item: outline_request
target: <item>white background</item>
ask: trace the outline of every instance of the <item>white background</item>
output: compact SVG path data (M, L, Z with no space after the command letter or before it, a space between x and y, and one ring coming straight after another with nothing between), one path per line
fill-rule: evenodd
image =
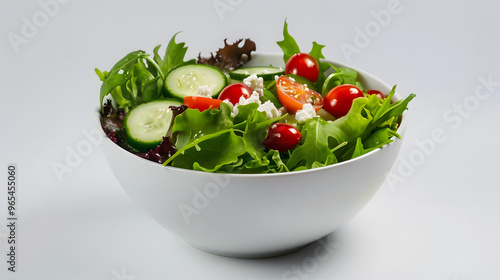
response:
M9 279L375 279L418 279L433 280L498 279L500 272L500 192L499 188L500 124L500 35L498 31L500 6L498 1L307 1L194 0L190 1L0 1L0 169L0 219L0 279ZM150 52L158 44L165 44L176 31L184 31L176 38L189 46L188 56L206 55L222 46L223 39L250 38L256 42L258 53L278 53L285 17L289 24L289 30L304 51L309 51L313 40L328 46L323 51L327 58L363 69L398 87L400 95L417 94L410 106L410 125L401 153L388 180L365 209L328 239L336 244L334 250L324 250L321 260L314 256L320 243L314 243L300 251L277 258L256 260L234 259L210 255L192 248L158 225L130 200L112 174L97 144L59 179L53 168L54 163L67 164L68 155L88 140L85 134L96 129L96 112L100 83L94 72L95 67L106 70L127 53L139 49ZM17 273L7 272L6 169L11 162L18 166ZM389 6L395 4L389 17L376 20ZM346 44L352 46L353 54L341 50ZM39 3L53 3L45 8Z

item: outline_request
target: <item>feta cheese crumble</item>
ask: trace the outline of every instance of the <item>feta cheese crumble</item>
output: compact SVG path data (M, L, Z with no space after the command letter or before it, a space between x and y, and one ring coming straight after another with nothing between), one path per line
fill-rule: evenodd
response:
M259 77L254 73L243 80L243 84L251 88L259 94L259 96L262 96L263 94L263 78L261 77Z
M212 98L212 91L210 87L211 86L205 85L200 85L197 90L198 96L207 97Z
M242 96L240 98L237 105L246 105L252 103L254 103L261 104L260 97L259 93L257 91L253 91L252 95L250 97L246 98Z
M309 103L304 103L302 109L297 111L295 117L296 120L300 123L302 123L309 119L316 117L316 112L312 105Z
M240 97L238 103L234 105L233 109L232 110L232 115L233 117L237 115L239 111L238 108L239 105L246 105L252 103L256 103L260 105L261 104L259 92L253 91L252 95L250 97L246 98L243 96Z
M256 103L260 106L256 109L259 111L265 113L267 118L270 119L280 117L282 114L282 112L276 108L276 107L272 102L268 101L264 102L266 103L261 103L259 94L257 91L253 91L252 95L248 98L240 97L239 102L232 107L232 111L231 114L233 117L237 115L239 111L238 107L241 105L247 105L252 103Z
M261 112L265 112L268 119L277 118L281 116L281 113L272 102L268 100L264 103L260 105L257 109L257 110Z

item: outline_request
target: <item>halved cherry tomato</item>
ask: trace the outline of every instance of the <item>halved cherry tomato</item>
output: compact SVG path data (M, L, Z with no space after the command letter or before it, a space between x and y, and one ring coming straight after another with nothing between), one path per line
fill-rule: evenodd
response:
M226 100L233 104L234 105L238 103L241 96L242 96L246 99L252 95L253 90L249 87L245 85L242 83L234 83L236 84L231 84L225 87L221 92L218 97L218 99L223 101Z
M285 74L293 74L298 75L307 79L315 83L319 76L319 65L315 58L309 54L305 53L297 53L290 57L285 66Z
M323 99L321 95L313 90L302 84L296 82L288 77L284 76L280 76L277 81L276 86L278 97L282 105L286 108L289 113L295 114L297 111L302 109L303 104L310 103L317 112L323 105Z
M385 95L381 92L377 90L375 90L369 89L371 90L367 90L367 94L369 95L373 95L374 94L378 96L379 98L384 99L385 97Z
M218 108L222 102L222 101L217 99L213 99L209 97L197 96L187 96L183 99L184 105L185 105L192 109L197 109L201 112L210 108L215 109L213 108Z
M284 123L275 123L270 126L268 130L268 135L263 141L263 145L270 149L278 150L280 152L284 152L289 150L295 147L300 141L302 139L300 131L292 125Z
M347 114L351 107L354 99L360 97L364 97L363 91L357 87L353 85L348 84L344 84L335 87L329 91L325 97L324 105L324 109L336 118L339 118Z

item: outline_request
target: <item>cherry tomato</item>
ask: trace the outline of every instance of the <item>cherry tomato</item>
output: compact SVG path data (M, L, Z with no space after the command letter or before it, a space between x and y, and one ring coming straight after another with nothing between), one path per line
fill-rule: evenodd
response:
M381 92L377 90L367 90L367 94L369 95L373 95L374 94L378 96L379 98L384 99L385 97L385 95Z
M319 76L319 65L315 58L309 54L305 53L297 53L290 57L285 66L285 74L293 74L298 75L307 79L315 83Z
M336 118L339 118L347 114L351 107L354 99L360 97L364 97L363 92L357 87L353 85L348 84L344 84L335 87L329 91L325 97L324 105L324 109Z
M185 105L192 109L197 109L201 112L210 108L215 109L213 108L218 108L222 102L222 101L217 99L213 99L209 97L197 96L187 96L183 99L184 105Z
M286 108L289 113L295 114L297 111L302 109L303 104L307 103L311 103L314 108L317 112L323 105L323 99L321 95L313 90L302 84L295 82L295 80L285 76L280 76L277 81L276 86L278 97L282 105Z
M218 99L222 101L226 100L233 104L234 105L238 103L241 96L243 96L245 99L251 96L253 91L250 87L247 86L242 83L234 83L236 84L231 84L225 87L221 92L218 97Z
M295 127L289 124L283 123L274 123L269 128L267 137L263 141L263 145L270 149L278 150L280 152L284 152L289 150L295 147L300 141L302 139L300 131Z

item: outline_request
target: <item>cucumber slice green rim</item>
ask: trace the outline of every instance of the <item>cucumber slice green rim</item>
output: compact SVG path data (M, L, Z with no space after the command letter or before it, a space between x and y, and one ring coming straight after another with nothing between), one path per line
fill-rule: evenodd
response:
M131 109L124 118L124 126L128 142L132 147L141 152L146 152L156 147L169 132L173 118L173 113L169 107L182 105L182 103L176 100L156 100L141 104Z
M255 73L258 77L262 77L264 81L269 81L274 80L276 75L280 76L284 74L284 69L281 68L268 66L269 67L258 66L254 67L247 67L233 70L229 72L230 79L241 81L251 75Z
M198 95L198 88L201 86L206 86L212 92L212 97L216 97L220 92L228 83L226 75L218 68L213 66L202 64L188 64L186 65L180 66L173 69L166 75L164 84L166 89L170 96L181 99L187 96L194 96Z

